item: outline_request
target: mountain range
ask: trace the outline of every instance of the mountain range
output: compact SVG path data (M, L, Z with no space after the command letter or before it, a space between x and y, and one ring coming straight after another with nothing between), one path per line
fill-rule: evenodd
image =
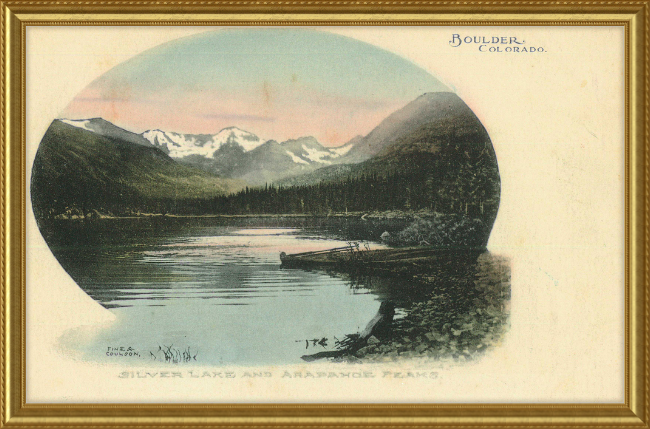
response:
M228 177L241 179L253 186L277 181L284 178L306 173L328 165L345 161L344 155L347 151L347 147L331 149L323 146L313 137L302 137L282 142L274 140L269 140L250 149L251 145L245 146L238 135L231 131L229 138L214 151L210 153L195 151L190 154L175 158L179 163L199 168L222 177Z
M489 179L499 183L496 155L486 130L473 112L456 94L448 92L437 92L424 94L386 118L366 136L355 138L346 154L337 165L327 166L306 174L292 176L277 182L284 185L309 185L325 181L331 181L341 177L354 177L371 174L384 174L388 171L423 170L422 174L427 176L449 174L457 181L461 178L453 176L464 169L464 173L475 175L482 180ZM479 171L483 166L491 171Z
M38 220L63 214L83 216L94 211L124 215L140 210L138 204L170 198L208 198L235 192L244 187L245 183L239 180L219 178L202 170L179 164L162 151L137 134L131 133L101 119L79 121L54 120L41 141L33 166L31 183L32 203Z
M220 177L240 178L252 186L268 183L284 178L308 172L335 163L346 162L345 156L359 138L338 148L326 148L313 137L302 137L278 143L274 140L264 140L252 133L233 126L225 128L215 134L184 134L156 129L137 134L120 128L101 118L79 120L59 119L60 122L106 137L119 139L140 145L156 147L173 159L184 165L198 168Z
M437 133L449 139L451 128L439 127L440 124L481 124L476 120L472 120L473 114L454 93L439 93L425 94L386 118L366 136L358 136L342 146L334 148L326 147L310 136L279 142L275 140L265 140L250 132L233 126L225 128L214 134L185 134L155 129L136 134L120 128L101 118L78 120L60 119L61 122L107 137L118 138L140 145L156 147L181 164L198 168L221 177L239 178L254 186L281 180L312 172L326 166L360 163L380 154L388 148L401 146L395 144L406 135L428 123L438 123Z
M332 193L322 202L329 206L338 199L374 198L375 203L364 206L380 210L384 200L390 209L428 208L439 213L476 213L488 226L493 223L499 203L500 181L495 152L487 132L471 109L456 94L446 92L426 93L387 117L365 136L358 136L338 148L325 147L313 137L302 137L284 141L264 140L252 133L235 127L228 127L215 134L184 134L153 129L137 135L100 118L78 120L62 119L54 121L43 138L34 163L31 188L34 207L43 216L56 216L73 208L86 214L90 209L123 213L136 210L171 211L186 212L192 204L192 213L219 212L219 205L202 206L201 200L228 195L246 187L274 183L286 187L326 184ZM344 189L348 182L367 188L366 195L349 195ZM232 201L228 203L233 211L253 204ZM400 193L399 198L389 198L381 192ZM295 208L306 206L306 194ZM282 197L293 198L290 193Z

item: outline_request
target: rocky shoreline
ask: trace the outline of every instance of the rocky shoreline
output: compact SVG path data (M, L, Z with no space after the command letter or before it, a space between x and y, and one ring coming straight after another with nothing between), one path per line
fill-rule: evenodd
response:
M381 336L370 336L362 347L350 348L333 360L340 362L390 362L405 358L432 361L450 360L462 362L476 359L501 342L509 327L510 301L510 267L507 259L487 252L478 258L474 272L457 272L453 269L446 273L417 274L412 279L431 290L426 299L413 304L402 318L396 319L388 334ZM441 275L449 275L441 280Z

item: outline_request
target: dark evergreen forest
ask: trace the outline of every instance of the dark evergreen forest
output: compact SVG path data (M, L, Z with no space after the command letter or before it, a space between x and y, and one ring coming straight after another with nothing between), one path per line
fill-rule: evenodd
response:
M440 213L457 213L488 216L498 208L498 202L483 197L490 193L485 187L490 181L484 181L471 193L444 185L446 180L416 170L409 173L395 171L382 175L376 173L362 174L335 182L322 182L317 184L287 186L268 184L263 187L247 187L239 192L233 194L209 198L174 198L154 199L130 198L124 195L120 198L120 204L114 206L104 199L101 203L98 211L117 215L148 213L187 215L203 215L207 214L224 215L287 214L327 215L336 213L362 212L395 210L414 211L426 209ZM464 194L465 199L458 198L458 193Z
M393 172L382 176L376 174L364 174L356 178L349 177L339 182L322 182L318 184L284 187L271 184L258 188L247 188L235 194L210 199L189 201L176 201L172 207L160 207L165 212L209 213L234 215L245 214L308 214L323 215L335 213L399 210L416 210L427 209L444 213L459 213L476 214L488 209L490 202L473 201L462 204L444 196L434 180L426 176Z
M411 168L400 167L382 173L378 172L380 166L367 165L344 178L307 185L284 185L268 184L262 187L247 187L239 192L210 197L189 196L185 194L166 197L143 197L142 193L130 192L126 189L111 189L110 185L93 192L77 192L74 186L59 188L57 199L49 204L49 218L62 214L67 217L75 215L85 217L96 215L128 216L146 213L176 215L236 215L281 214L327 215L339 213L403 210L414 211L425 209L444 214L462 214L487 218L495 216L498 205L498 172L487 163L483 168L467 163L443 164L420 156L419 162L409 162Z

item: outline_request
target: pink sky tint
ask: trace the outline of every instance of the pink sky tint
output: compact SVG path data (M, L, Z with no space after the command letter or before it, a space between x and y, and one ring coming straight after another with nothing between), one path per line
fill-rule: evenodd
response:
M131 131L139 133L153 129L189 134L214 134L227 127L235 126L256 134L261 138L280 141L305 136L313 136L326 146L338 146L358 135L366 135L388 115L427 92L448 90L441 82L421 68L394 54L351 38L332 34L325 31L296 28L249 28L210 31L162 44L113 68L92 83L74 99L60 116L69 119L83 119L101 117Z
M324 94L312 88L274 88L269 85L261 85L258 90L245 95L213 90L179 93L174 90L164 91L143 97L124 89L119 94L109 93L102 88L88 87L74 99L63 112L62 117L74 119L101 117L123 128L138 133L157 128L167 131L197 134L214 134L226 127L235 126L256 134L262 138L282 141L303 136L314 136L325 146L340 146L359 134L366 135L387 116L411 100L386 100L358 99L336 95Z

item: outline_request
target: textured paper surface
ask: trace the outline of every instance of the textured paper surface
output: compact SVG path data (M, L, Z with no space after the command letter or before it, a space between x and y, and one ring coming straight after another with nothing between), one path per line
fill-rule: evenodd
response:
M422 27L361 28L346 27L325 29L376 45L418 64L448 85L467 103L488 130L497 154L502 182L501 205L488 247L493 253L510 257L512 269L511 327L502 344L476 363L455 366L422 368L415 364L381 365L308 364L253 369L272 373L271 378L245 379L246 368L218 368L213 371L232 372L235 378L178 378L156 379L119 378L123 372L149 369L118 365L91 364L62 353L56 340L68 329L86 324L89 336L95 327L112 321L112 314L88 297L57 263L38 231L27 198L27 402L37 402L530 402L623 403L624 395L624 31L622 27ZM156 28L28 27L27 36L27 178L39 143L49 124L76 94L95 78L126 59L160 43L211 29L203 27L172 27ZM453 35L515 37L545 51L533 53L480 52L477 44L450 45ZM285 371L359 373L358 379L282 378ZM417 371L436 374L422 379L395 378L394 372Z

